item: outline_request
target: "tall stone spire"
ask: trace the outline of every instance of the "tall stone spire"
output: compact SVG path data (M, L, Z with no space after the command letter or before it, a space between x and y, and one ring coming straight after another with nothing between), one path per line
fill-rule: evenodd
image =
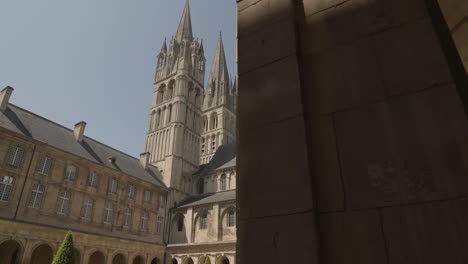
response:
M221 33L220 31L218 42L213 61L210 74L209 81L212 82L216 82L218 83L222 81L226 83L227 84L229 84L229 77L227 65L225 55L223 42ZM226 91L219 91L221 95L222 93Z
M190 13L189 0L187 0L179 25L176 35L176 39L179 43L183 40L193 40L192 27Z

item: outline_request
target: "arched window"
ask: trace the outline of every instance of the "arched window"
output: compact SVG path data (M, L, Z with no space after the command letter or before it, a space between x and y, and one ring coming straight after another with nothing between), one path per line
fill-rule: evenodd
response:
M235 212L232 208L227 214L227 225L228 227L232 227L235 226Z
M220 187L221 191L225 191L227 188L227 179L226 174L224 174L221 176L221 180Z
M184 221L184 217L182 215L178 215L176 220L177 222L177 230L178 232L182 232L183 231Z
M196 189L197 187L197 193L199 194L203 194L204 192L204 180L205 179L201 178L197 180Z
M167 94L167 98L169 99L173 98L175 89L175 80L172 80L169 82Z
M164 84L162 84L159 89L158 91L157 102L158 103L159 103L163 102L165 98L164 97L166 88Z
M218 117L216 112L215 112L211 114L210 123L210 129L216 129L218 126Z
M208 120L207 116L203 116L203 124L204 132L208 131Z
M207 229L207 214L205 213L204 212L200 218L200 220L199 229L204 230L202 229Z
M168 119L167 124L169 124L172 120L172 104L170 105L169 106Z

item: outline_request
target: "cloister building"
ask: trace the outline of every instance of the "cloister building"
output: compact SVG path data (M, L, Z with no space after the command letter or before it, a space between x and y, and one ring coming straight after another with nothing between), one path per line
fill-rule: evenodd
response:
M187 0L175 37L163 44L157 58L154 88L145 148L138 159L84 135L86 124L83 120L70 129L11 103L13 87L6 87L0 93L0 263L13 264L20 263L49 264L68 230L74 231L76 263L91 264L164 264L235 264L236 240L236 148L235 144L237 92L236 82L229 77L221 33L219 37L207 84L205 89L205 59L203 44L193 37L189 4Z

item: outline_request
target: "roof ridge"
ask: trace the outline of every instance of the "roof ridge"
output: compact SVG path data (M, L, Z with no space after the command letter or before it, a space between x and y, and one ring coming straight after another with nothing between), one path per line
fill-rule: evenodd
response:
M19 106L12 103L8 103L9 106L11 106L15 107L32 115L39 118L51 123L59 127L69 131L70 131L72 134L74 130L65 126L54 121L44 117L24 108ZM138 158L131 155L120 150L114 148L106 144L85 135L84 138L85 138L110 149L120 153L133 159L138 160Z

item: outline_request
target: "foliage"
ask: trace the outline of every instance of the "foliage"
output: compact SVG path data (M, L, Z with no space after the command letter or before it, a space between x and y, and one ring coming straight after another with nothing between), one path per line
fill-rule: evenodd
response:
M72 233L73 232L69 231L66 236L53 260L52 264L75 264L75 252L73 242Z
M205 257L205 259L204 264L211 264L210 258L209 257Z

